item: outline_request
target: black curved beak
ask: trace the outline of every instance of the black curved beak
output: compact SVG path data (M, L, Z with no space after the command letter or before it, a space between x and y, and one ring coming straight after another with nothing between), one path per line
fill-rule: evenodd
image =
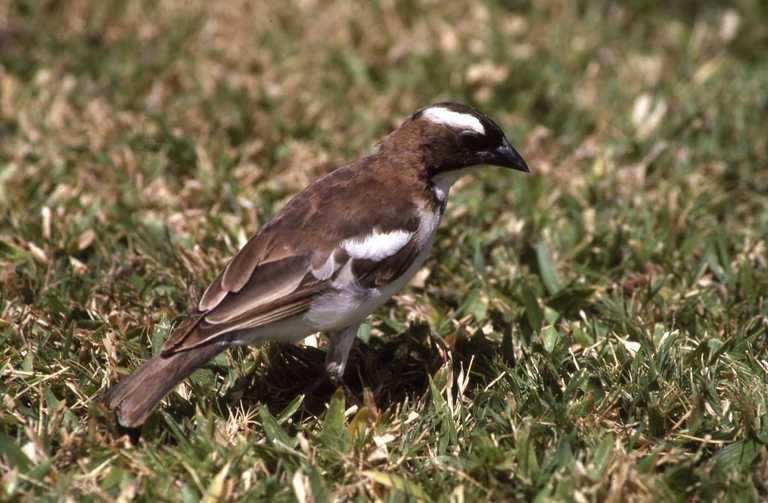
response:
M528 173L530 171L526 162L513 146L512 146L505 137L501 145L491 153L491 158L490 164L506 167Z

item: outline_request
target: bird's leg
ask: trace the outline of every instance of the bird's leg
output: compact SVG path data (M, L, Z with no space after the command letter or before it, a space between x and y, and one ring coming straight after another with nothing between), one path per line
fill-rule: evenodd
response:
M332 333L329 337L329 343L325 360L325 367L326 375L321 377L304 389L303 393L308 395L313 393L324 384L329 381L336 387L342 387L348 398L353 396L350 390L343 379L350 351L357 333L358 325L355 325L346 329Z
M329 345L325 361L325 365L326 371L331 382L336 386L342 386L346 389L343 379L344 374L348 360L349 354L357 333L359 325L355 325L338 332L333 333L330 337Z
M341 387L350 403L357 403L359 401L343 379L350 351L356 337L359 325L355 325L338 332L333 333L330 337L328 351L326 355L325 366L328 377L332 384L337 387Z

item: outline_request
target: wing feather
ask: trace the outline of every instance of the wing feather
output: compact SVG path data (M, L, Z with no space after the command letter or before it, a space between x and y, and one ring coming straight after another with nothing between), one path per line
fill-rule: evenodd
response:
M211 324L220 324L230 322L250 312L255 312L263 306L271 304L295 292L308 273L308 258L304 256L295 256L262 264L258 268L258 277L247 283L238 291L230 294L205 316L205 320Z
M244 310L239 315L221 323L210 323L207 318L210 314L201 313L192 316L178 327L163 346L162 353L166 356L177 352L189 350L211 342L221 337L225 339L227 334L241 330L252 329L296 315L300 314L308 309L317 295L326 288L325 281L314 281L316 282L300 286L293 293L251 310ZM225 299L221 306L226 306L229 299ZM215 313L221 307L217 307L211 313Z
M274 242L275 237L274 233L266 232L262 232L251 238L229 263L222 274L221 285L223 289L229 292L239 292L249 281L257 267L259 267L269 255L271 249Z
M219 273L212 283L208 287L205 291L198 304L198 311L202 312L206 312L212 309L222 301L228 292L222 285L222 280L226 269Z

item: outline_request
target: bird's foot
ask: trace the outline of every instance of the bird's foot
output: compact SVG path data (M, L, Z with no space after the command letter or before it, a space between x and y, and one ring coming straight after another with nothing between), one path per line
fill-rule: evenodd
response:
M328 372L328 379L337 389L340 388L344 392L345 400L348 405L355 405L359 407L362 406L362 402L360 398L348 385L343 378L343 375L338 375L338 373L334 372L329 367Z

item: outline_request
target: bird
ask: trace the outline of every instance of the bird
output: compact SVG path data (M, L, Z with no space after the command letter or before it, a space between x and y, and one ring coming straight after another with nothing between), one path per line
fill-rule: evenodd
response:
M440 102L419 109L378 143L378 149L369 156L335 169L298 193L236 253L205 291L184 321L173 330L157 354L109 389L103 398L123 428L140 428L167 394L188 375L230 347L274 342L295 343L316 332L327 333L329 340L325 361L326 375L333 384L341 386L350 351L360 324L403 287L423 265L430 252L453 183L479 165L493 165L529 173L528 164L510 142L496 122L472 106L454 102Z

